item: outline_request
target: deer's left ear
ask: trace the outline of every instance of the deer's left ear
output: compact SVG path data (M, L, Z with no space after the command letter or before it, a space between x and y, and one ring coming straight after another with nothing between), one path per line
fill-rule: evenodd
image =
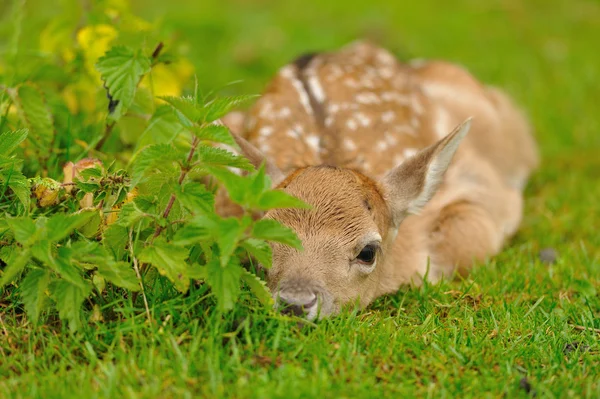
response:
M424 205L430 200L437 191L460 143L470 129L471 117L457 127L448 135L433 145L424 149L387 173L382 182L386 192L391 209L394 226L398 226L407 214L417 214Z
M264 162L265 166L265 170L271 179L273 187L276 187L280 182L284 180L285 176L278 167L259 150L244 138L242 136L244 129L244 124L245 114L239 111L231 112L221 119L221 122L228 127L233 138L240 148L243 155L258 169Z

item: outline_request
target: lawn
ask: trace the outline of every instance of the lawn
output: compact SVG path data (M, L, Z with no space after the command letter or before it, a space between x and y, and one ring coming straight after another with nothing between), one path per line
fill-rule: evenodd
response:
M13 290L6 290L0 298L0 398L140 398L245 397L267 398L442 397L600 397L600 112L600 53L597 46L600 29L600 3L592 0L388 1L313 1L223 0L181 1L136 0L132 3L136 13L150 20L161 19L170 44L178 47L195 68L201 90L238 94L258 94L278 68L305 51L333 49L359 37L371 38L403 58L444 58L467 66L480 80L504 87L529 114L541 149L542 163L527 188L525 216L519 233L499 256L475 268L466 279L408 289L380 299L364 311L348 312L332 319L301 326L296 321L265 310L250 292L244 291L233 312L220 313L206 284L193 285L185 296L155 284L147 293L152 322L148 322L143 306L129 298L109 296L99 312L86 311L87 326L73 334L53 316L37 327L27 320ZM40 27L62 12L51 2L28 2L21 36L22 46L36 43ZM541 262L539 252L545 248L555 249L557 256L555 263ZM0 17L0 34L7 32L8 17Z

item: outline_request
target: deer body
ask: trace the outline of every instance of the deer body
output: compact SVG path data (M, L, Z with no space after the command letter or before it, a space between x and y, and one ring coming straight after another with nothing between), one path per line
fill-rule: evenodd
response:
M522 216L522 190L530 173L537 165L537 151L526 120L501 90L484 86L458 66L439 61L402 64L385 50L365 42L356 42L336 52L303 57L281 69L262 96L243 118L225 118L243 152L256 164L266 161L277 186L313 205L313 210L279 209L268 212L264 217L273 218L294 229L303 242L304 250L300 251L274 244L273 268L269 272L269 286L280 301L302 309L309 318L336 313L344 304L358 300L363 307L378 296L395 291L403 284L418 283L424 278L434 282L457 271L464 274L476 260L482 260L499 252L507 238L516 232Z

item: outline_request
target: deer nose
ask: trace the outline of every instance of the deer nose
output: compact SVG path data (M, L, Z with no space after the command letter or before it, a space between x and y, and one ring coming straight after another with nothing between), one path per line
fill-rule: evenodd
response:
M294 294L284 291L280 291L278 297L279 307L282 313L298 316L303 316L310 313L314 309L316 308L318 301L317 295L313 292L293 293Z

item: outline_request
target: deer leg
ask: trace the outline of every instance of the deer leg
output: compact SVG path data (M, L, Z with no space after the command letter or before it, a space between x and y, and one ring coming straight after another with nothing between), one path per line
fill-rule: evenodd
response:
M432 270L431 279L435 280L442 276L450 277L456 272L462 275L466 274L475 262L480 262L498 253L501 249L505 234L484 207L478 204L463 200L448 204L442 208L430 231L429 238L429 250L431 263L438 270Z

